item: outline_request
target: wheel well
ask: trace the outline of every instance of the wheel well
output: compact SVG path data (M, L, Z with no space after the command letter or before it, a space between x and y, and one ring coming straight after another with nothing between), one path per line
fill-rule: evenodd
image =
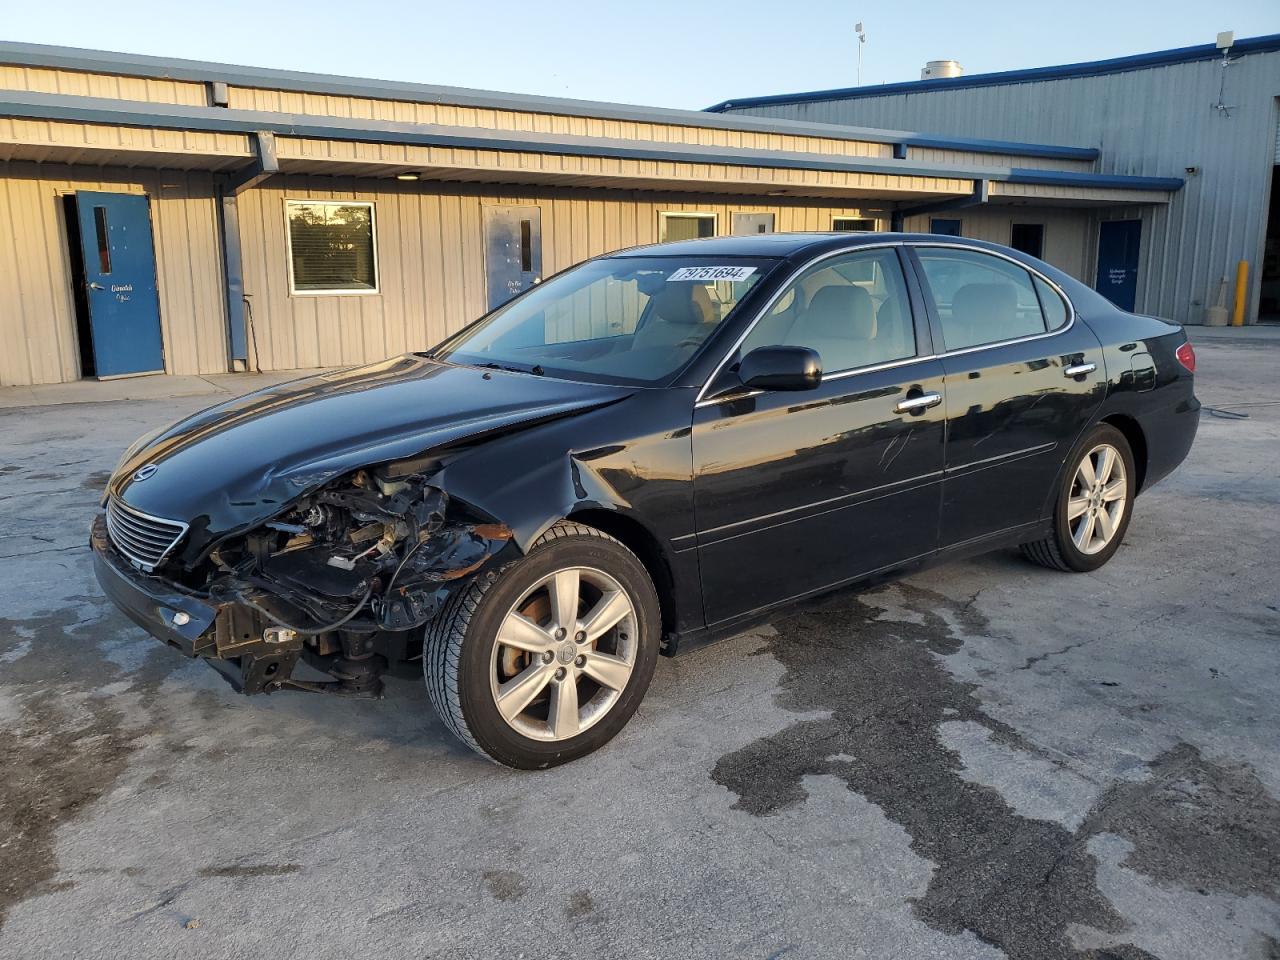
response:
M1145 436L1139 423L1131 417L1120 414L1114 414L1103 419L1102 421L1116 428L1124 435L1130 446L1133 454L1137 475L1135 479L1135 490L1141 492L1144 486L1147 469L1148 452Z
M674 580L670 567L656 538L640 523L624 515L609 510L587 509L572 513L566 519L594 527L620 541L638 557L648 572L657 592L661 610L664 636L675 631L675 613L676 609Z

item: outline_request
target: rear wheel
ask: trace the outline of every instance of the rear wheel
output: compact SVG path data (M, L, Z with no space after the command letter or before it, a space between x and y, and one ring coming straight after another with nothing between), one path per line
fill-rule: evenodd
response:
M550 529L525 555L490 578L476 580L460 591L428 629L424 649L424 670L429 694L441 718L463 742L497 762L520 768L543 768L563 763L594 751L616 735L634 713L652 678L660 639L660 613L656 592L644 566L622 543L593 528L563 521Z
M1130 446L1121 431L1106 424L1101 424L1090 432L1073 453L1070 463L1075 465L1064 477L1056 504L1052 532L1042 540L1022 545L1024 555L1043 566L1066 571L1087 572L1098 568L1108 561L1118 549L1129 524L1135 492L1135 468Z

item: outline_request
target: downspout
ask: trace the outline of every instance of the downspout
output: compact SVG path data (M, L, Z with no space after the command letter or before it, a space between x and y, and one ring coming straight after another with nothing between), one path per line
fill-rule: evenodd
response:
M273 132L257 132L251 136L255 153L254 161L247 167L232 174L217 177L218 220L224 271L230 365L232 372L242 372L248 369L248 355L241 236L239 226L237 197L241 193L280 171Z

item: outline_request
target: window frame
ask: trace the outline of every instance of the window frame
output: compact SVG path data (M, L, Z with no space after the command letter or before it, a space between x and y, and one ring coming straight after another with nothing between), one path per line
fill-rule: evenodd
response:
M718 213L709 211L658 211L658 229L659 243L678 242L688 242L688 240L667 240L666 235L666 223L669 218L704 219L710 219L712 223L712 232L709 237L719 237L719 226ZM707 239L701 237L691 239Z
M911 286L907 266L891 245L885 246L874 245L855 247L833 256L830 260L848 260L865 254L872 256L889 249L899 271L901 286L905 299L905 316L912 340L912 351L909 356L829 370L824 368L822 372L822 382L839 379L874 369L881 369L922 359L922 339L917 318L916 306L911 295ZM773 306L777 306L803 279L816 269L833 269L836 265L825 260L808 265L790 277L775 298ZM752 329L735 348L734 354L740 351L760 322L772 313L772 307L752 323Z
M803 274L824 261L847 254L889 248L895 250L904 276L916 345L916 354L905 359L828 374L823 372L823 382L936 359L939 355L932 340L936 335L931 323L932 313L916 275L919 267L910 253L911 246L899 240L886 240L879 242L857 244L823 252L796 266L762 305L703 381L695 397L695 409L756 395L763 391L736 392L707 398L707 393L756 327L773 309L784 295Z
M1077 313L1073 302L1064 289L1050 277L1016 258L998 251L963 243L935 241L923 241L905 244L914 268L925 308L930 318L935 345L940 344L942 349L936 351L936 356L941 357L965 354L1060 335L1071 329L1076 321ZM1006 261L1026 271L1033 279L1038 278L1058 294L1067 308L1067 319L1061 326L1039 333L961 348L946 349L944 332L936 308L936 302L917 251L932 248L956 249L972 253L985 255ZM1041 303L1040 308L1046 327L1048 322ZM1039 303L1039 293L1033 281L1032 286Z
M285 197L283 209L285 226L285 250L290 297L336 296L375 296L381 294L381 276L378 243L376 201L297 198ZM370 212L371 248L374 286L370 288L297 289L295 280L290 207L295 204L368 207Z
M833 215L831 221L831 228L832 232L848 233L871 233L878 232L880 225L879 219L874 217L843 215ZM859 229L842 229L835 224L840 221L861 221L870 223L871 227L865 230Z
M1077 316L1073 302L1062 287L1051 278L1017 259L1000 252L961 242L888 240L879 243L859 244L821 253L796 266L792 273L762 305L705 378L695 396L695 409L743 398L744 394L730 394L708 398L706 394L756 326L773 308L799 275L824 260L857 250L890 247L898 249L905 258L908 289L915 321L918 351L927 345L929 351L906 360L875 367L856 368L847 375L857 375L897 366L999 347L1005 345L1061 335L1073 327ZM1012 262L1045 282L1060 295L1068 310L1068 319L1061 327L1028 337L948 351L941 339L940 324L915 250L934 247L957 249L986 254ZM749 396L761 391L752 391Z

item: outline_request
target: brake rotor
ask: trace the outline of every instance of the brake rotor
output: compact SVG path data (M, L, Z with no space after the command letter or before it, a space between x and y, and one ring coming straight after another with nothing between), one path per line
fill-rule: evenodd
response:
M500 650L499 667L504 681L517 675L525 669L531 661L531 653L503 645ZM531 598L517 611L523 616L535 623L542 624L551 619L550 597L544 592L540 592Z

